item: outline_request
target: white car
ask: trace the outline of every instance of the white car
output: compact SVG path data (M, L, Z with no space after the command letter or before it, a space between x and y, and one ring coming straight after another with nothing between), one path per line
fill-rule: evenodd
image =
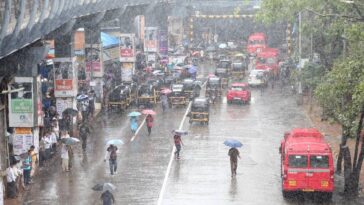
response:
M268 72L264 70L251 70L249 75L248 78L248 82L249 86L266 86L267 84L268 76Z

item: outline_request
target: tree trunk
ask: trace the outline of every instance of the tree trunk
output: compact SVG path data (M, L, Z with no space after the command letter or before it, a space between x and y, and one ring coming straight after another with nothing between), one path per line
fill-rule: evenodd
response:
M352 180L353 182L352 174L352 170L351 157L349 147L345 146L344 146L340 149L342 149L342 153L344 161L344 177L345 181L344 190L345 195L350 195L351 192L352 194Z
M342 163L344 154L343 153L343 148L346 147L347 142L348 138L349 131L347 127L346 126L342 126L342 136L339 152L336 169L336 173L339 174L341 174L342 170Z
M355 149L353 165L354 168L357 167L357 162L358 164L357 160L358 156L359 149L358 151L361 136L361 132L363 128L364 111L364 106L361 111L360 117L358 125L358 128L356 134L356 140Z

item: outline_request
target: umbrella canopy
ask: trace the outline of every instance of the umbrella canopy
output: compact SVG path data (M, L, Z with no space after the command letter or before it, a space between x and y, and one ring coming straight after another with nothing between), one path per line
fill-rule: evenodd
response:
M173 130L172 133L175 134L182 135L186 135L189 133L187 131L183 130Z
M193 66L188 69L188 73L192 74L197 72L197 68L194 66Z
M141 115L141 113L139 112L134 111L130 113L127 115L130 117L136 117Z
M169 89L167 88L166 88L164 89L162 89L160 93L165 94L169 94L173 92Z
M110 183L98 183L100 184L96 184L93 188L92 186L92 190L97 191L101 191L103 192L108 191L112 191L116 189L116 186Z
M237 53L236 55L235 53L235 57L245 57L245 54L241 53Z
M230 140L225 140L224 143L225 145L233 148L240 147L244 146L243 145L240 141L232 139L228 139Z
M76 138L72 137L68 137L70 138L63 138L62 137L61 142L67 145L73 145L79 142L80 142L80 140Z
M78 114L78 110L72 108L68 108L66 109L61 113L64 115L69 115L76 116Z
M76 97L76 99L80 101L87 99L88 99L88 96L84 94L82 94Z
M216 75L214 74L210 74L209 73L208 78L216 77Z
M223 43L218 46L218 47L222 49L227 48L227 44Z
M146 109L142 111L142 114L147 115L156 115L156 112L150 109Z
M109 145L122 145L125 143L120 139L110 139L112 140L108 140L106 144Z

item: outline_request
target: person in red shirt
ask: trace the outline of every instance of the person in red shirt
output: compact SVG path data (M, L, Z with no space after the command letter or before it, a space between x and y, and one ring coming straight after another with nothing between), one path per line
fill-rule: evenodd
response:
M147 115L146 120L146 124L148 131L148 135L152 134L151 133L151 131L153 124L154 119L153 119L152 115L148 114L150 115Z
M181 139L181 136L177 134L175 134L174 137L174 141L176 149L176 151L174 153L176 158L179 159L180 159L179 155L181 148L181 146L183 143Z

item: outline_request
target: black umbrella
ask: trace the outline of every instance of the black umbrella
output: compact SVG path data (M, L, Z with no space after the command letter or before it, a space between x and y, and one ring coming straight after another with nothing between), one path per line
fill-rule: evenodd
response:
M64 110L62 114L64 115L68 115L77 116L78 112L78 110L72 108L68 108Z

